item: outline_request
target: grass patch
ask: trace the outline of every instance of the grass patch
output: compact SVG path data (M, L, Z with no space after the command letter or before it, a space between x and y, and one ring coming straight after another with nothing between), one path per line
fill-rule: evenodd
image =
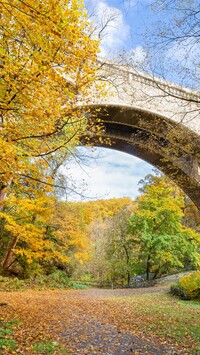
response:
M129 322L129 329L136 330L140 330L147 333L151 333L164 339L171 341L172 344L178 344L187 348L191 348L188 353L195 354L200 354L196 349L198 346L200 339L200 303L195 301L181 301L167 293L154 293L148 294L134 295L130 297L121 297L117 302L119 305L127 308L128 315L128 319L125 318L125 321Z
M0 320L0 351L5 351L9 352L10 351L14 351L16 347L16 342L13 337L13 328L18 324L18 320L14 319L8 322L4 320Z
M16 340L18 337L18 331L22 331L20 330L24 327L21 323L19 329L17 326L19 325L19 321L15 319L10 321L0 320L0 354L16 354L16 348L17 350L17 354L24 354L24 349L26 352L26 354L42 354L49 355L53 354L58 355L67 355L69 354L66 349L64 349L63 345L55 341L49 340L36 341L23 344Z
M188 301L181 300L181 301L179 300L178 304L179 303L185 306L186 307L195 307L200 308L200 301L190 300L186 300Z
M62 348L58 342L52 341L38 341L33 343L32 348L33 353L38 354L46 354L44 355L56 354L54 353L61 355L61 354L65 355L70 354L63 349Z

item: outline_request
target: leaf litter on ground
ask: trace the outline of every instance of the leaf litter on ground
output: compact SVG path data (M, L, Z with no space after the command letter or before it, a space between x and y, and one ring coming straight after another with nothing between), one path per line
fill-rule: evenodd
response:
M16 345L15 349L4 346L1 350L1 354L88 354L103 354L107 355L136 354L162 355L181 354L200 354L198 346L200 330L200 307L194 306L189 302L182 302L166 293L165 288L157 287L146 289L109 290L91 289L86 290L46 291L40 291L30 290L14 292L0 292L0 302L8 304L0 308L0 318L6 322L12 322L14 318L18 320L13 328L12 338Z

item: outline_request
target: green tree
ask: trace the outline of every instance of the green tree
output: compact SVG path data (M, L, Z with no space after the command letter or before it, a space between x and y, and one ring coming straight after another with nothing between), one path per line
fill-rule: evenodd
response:
M126 284L130 285L130 280L132 275L134 274L136 261L135 256L137 255L136 251L138 247L133 236L129 231L129 225L128 221L131 214L131 210L126 208L127 209L123 209L113 218L107 231L108 236L107 251L107 259L109 260L112 279L124 279Z
M145 186L145 192L138 200L138 208L130 218L130 231L137 240L139 245L138 262L143 264L147 279L150 277L150 272L154 272L156 275L168 272L171 268L178 269L184 267L184 259L188 257L192 265L199 265L200 260L197 250L200 239L200 235L191 229L183 226L182 221L183 214L184 200L176 191L173 184L171 184L163 177L156 179L156 182Z

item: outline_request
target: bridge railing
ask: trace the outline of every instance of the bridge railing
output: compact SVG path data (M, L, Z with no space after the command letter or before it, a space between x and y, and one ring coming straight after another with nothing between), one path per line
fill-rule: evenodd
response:
M140 71L130 67L127 65L123 65L112 62L102 58L98 60L98 61L101 66L101 70L110 71L110 75L116 76L117 74L122 77L126 76L130 84L133 80L139 82L148 86L154 87L162 91L166 94L171 95L179 99L185 99L189 100L191 99L196 100L199 104L200 100L200 92L196 91L181 86L157 77L153 75Z

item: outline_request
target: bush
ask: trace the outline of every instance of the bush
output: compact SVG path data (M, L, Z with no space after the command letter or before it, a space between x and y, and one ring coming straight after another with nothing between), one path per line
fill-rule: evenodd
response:
M170 289L171 294L172 294L179 297L180 298L184 300L188 300L192 299L190 297L185 290L182 289L179 284L175 284L177 285L172 285Z
M187 300L196 299L200 300L200 271L197 271L193 273L182 277L181 277L179 281L176 285L172 285L171 288L171 293L183 299Z
M182 289L183 288L188 293L192 300L193 299L199 299L200 301L200 271L197 271L189 275L185 276L182 277L179 282Z

